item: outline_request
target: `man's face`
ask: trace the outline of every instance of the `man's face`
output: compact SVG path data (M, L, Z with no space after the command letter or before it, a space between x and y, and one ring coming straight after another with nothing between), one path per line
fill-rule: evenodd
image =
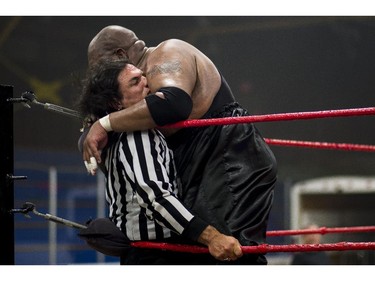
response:
M144 98L148 95L150 91L147 84L147 80L142 71L134 66L130 64L125 67L125 69L121 71L118 77L119 87L120 92L122 96L121 104L124 109L138 102Z

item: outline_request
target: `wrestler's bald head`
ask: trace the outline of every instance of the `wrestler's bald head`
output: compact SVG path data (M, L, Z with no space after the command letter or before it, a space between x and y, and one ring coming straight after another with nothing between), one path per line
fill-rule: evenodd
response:
M104 28L93 38L88 47L88 58L89 66L91 66L97 62L102 59L109 59L118 58L120 52L127 52L131 46L135 44L135 42L139 41L137 37L134 32L124 27L115 25L111 25Z

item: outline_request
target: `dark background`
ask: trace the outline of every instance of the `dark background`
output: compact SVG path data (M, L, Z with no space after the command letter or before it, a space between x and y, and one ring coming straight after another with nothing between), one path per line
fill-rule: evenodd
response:
M18 17L2 16L0 20L0 83L14 86L14 96L18 97L25 91L30 90L35 92L38 101L72 108L79 92L78 82L82 78L87 64L86 53L89 42L102 27L111 24L122 25L135 31L139 38L145 41L149 47L169 38L178 38L193 44L205 53L215 62L230 84L238 100L253 114L264 114L372 107L375 102L375 52L375 17L339 16L332 17L318 16L313 17L239 16L91 16L32 16ZM14 142L16 151L31 151L35 154L46 151L70 154L80 163L81 157L76 149L81 125L80 120L50 112L34 104L30 110L17 103L14 107ZM373 152L360 152L271 146L278 160L280 181L296 181L330 175L374 175L375 159ZM345 143L374 144L374 116L364 116L264 123L257 124L265 137L296 140ZM38 158L29 160L36 162L43 160Z

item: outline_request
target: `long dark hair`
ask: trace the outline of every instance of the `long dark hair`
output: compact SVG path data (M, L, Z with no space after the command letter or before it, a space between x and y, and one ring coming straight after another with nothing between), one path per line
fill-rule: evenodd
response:
M119 88L118 78L119 74L130 62L126 59L120 59L122 60L102 61L86 71L86 77L82 82L82 91L77 103L77 108L81 115L91 119L91 122L110 113L118 110L118 105L122 98Z

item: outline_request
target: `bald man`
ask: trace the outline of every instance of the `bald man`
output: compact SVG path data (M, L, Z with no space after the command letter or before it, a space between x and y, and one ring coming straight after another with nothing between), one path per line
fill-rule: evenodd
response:
M257 245L265 242L268 218L272 207L274 188L277 178L276 160L256 127L250 123L233 125L175 129L163 127L183 120L192 119L246 116L249 112L236 102L229 85L211 60L198 49L186 42L176 39L169 39L154 47L147 47L144 41L140 40L132 30L119 26L107 26L98 33L89 44L88 51L89 67L105 59L116 59L126 57L136 66L141 69L146 77L151 94L134 105L123 110L109 114L92 125L83 144L83 159L89 162L92 156L100 163L100 152L107 142L107 133L111 131L120 132L151 129L157 127L167 138L168 144L174 152L177 170L181 181L180 198L189 210L226 235L234 236L243 245ZM236 261L239 264L268 264L263 255L245 255ZM206 238L210 237L214 234L208 232Z

